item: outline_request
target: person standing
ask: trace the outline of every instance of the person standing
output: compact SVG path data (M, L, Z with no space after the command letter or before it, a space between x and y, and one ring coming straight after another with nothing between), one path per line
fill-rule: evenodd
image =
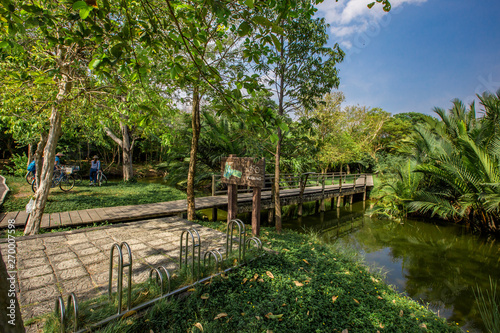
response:
M100 160L99 160L97 155L94 155L92 160L91 161L90 176L89 174L90 180L90 186L96 184L97 180L97 173L101 168Z

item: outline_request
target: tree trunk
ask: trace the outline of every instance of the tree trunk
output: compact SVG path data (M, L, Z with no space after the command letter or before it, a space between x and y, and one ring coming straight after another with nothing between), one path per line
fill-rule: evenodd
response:
M61 129L61 123L62 117L56 105L52 107L52 113L50 119L50 128L44 150L44 158L42 168L37 170L38 188L34 197L34 209L28 220L24 231L24 235L33 235L39 233L41 221L49 193L51 187L54 168L55 152Z
M34 197L34 209L30 215L24 231L24 235L32 235L38 233L40 227L43 214L52 182L52 178L54 169L55 153L59 137L61 132L62 116L60 109L65 98L70 92L72 88L71 73L71 61L68 63L66 57L71 58L67 53L67 49L64 47L56 49L56 62L58 63L61 77L58 80L58 93L51 111L50 123L50 127L46 142L44 149L44 158L42 167L37 169L38 188Z
M187 184L187 219L191 221L195 220L195 204L194 181L196 169L196 163L198 143L200 134L200 100L199 89L196 85L193 90L192 113L192 130L193 130L191 146L190 155Z
M120 121L120 126L122 134L122 150L123 156L122 154L123 160L123 181L130 181L133 176L133 166L132 161L133 147L133 143L130 142L130 133L128 125Z
M282 132L280 127L278 125L277 133L278 137L278 141L276 146L275 165L275 189L274 193L275 223L276 231L279 233L282 229L281 209L280 194L280 160L282 137ZM284 60L284 47L282 47L280 55L281 61L279 77L280 75L280 88L278 96L279 100L278 111L278 115L281 117L284 113L284 93L285 95L284 86L285 67ZM284 38L285 37L281 36L281 42L283 46Z
M27 166L33 161L34 155L34 150L33 152L34 145L33 143L29 143L28 146L28 157Z

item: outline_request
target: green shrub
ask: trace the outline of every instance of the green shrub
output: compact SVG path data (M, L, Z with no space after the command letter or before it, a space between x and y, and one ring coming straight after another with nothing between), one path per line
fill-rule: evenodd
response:
M13 154L13 155L10 160L10 164L5 166L7 173L16 176L24 176L27 172L28 157L23 153L22 155L17 154Z

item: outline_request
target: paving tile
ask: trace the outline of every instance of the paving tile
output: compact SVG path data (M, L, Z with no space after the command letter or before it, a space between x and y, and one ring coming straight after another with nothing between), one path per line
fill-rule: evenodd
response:
M56 270L56 275L60 281L68 280L88 275L87 271L82 267L80 266L69 269L58 271L60 270Z
M50 261L53 263L57 263L63 261L71 260L73 259L77 259L77 255L73 252L65 252L56 254L50 256Z
M39 266L48 265L49 265L49 262L47 258L44 253L44 257L26 258L22 258L22 260L18 260L17 263L19 269L25 269Z
M28 278L24 278L19 280L20 288L22 290L30 290L43 287L47 285L55 284L57 282L54 274L48 274L46 275L36 276Z
M77 267L79 267L83 264L79 260L75 258L76 259L71 259L55 263L53 267L57 270L61 271L64 270Z
M44 265L26 269L18 270L18 275L20 279L31 278L37 276L45 275L53 273L53 269L51 265L46 264Z
M31 290L25 291L21 291L19 296L21 304L29 305L29 304L41 302L45 301L49 301L55 302L55 300L60 294L55 285L47 285L42 287Z

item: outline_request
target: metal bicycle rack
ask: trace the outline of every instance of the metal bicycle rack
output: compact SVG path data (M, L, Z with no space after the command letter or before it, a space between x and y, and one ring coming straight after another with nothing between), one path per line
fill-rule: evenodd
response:
M74 322L74 331L78 330L78 305L76 296L73 292L68 295L67 303L67 307L65 309L64 301L62 297L58 296L55 303L55 312L56 316L60 315L61 327L61 332L65 333L65 329L67 324L68 315L69 314L65 311L70 309L73 304Z
M261 240L257 237L252 237L247 239L246 238L245 246L248 250L250 248L250 244L253 243L255 248L257 248L258 252L261 252L263 248L263 246Z
M224 259L220 249L213 249L204 253L203 263L204 267L211 264L211 259L213 256L215 263L216 273L200 279L201 245L201 240L198 231L194 228L190 228L182 232L180 242L180 268L188 263L189 247L189 236L191 236L192 246L192 254L193 278L195 271L195 263L196 249L198 249L198 275L196 280L189 285L181 287L171 292L171 276L169 271L164 266L160 266L150 269L149 280L154 278L160 286L160 291L161 295L131 308L132 254L130 247L126 242L118 243L113 244L110 251L110 262L108 298L111 299L112 294L113 260L115 247L118 252L118 283L117 287L118 301L118 309L117 313L98 322L90 324L86 327L78 330L78 306L75 294L72 293L68 296L67 307L64 306L63 298L59 296L56 300L56 307L55 311L56 315L60 315L61 325L61 332L65 331L69 317L67 312L73 305L74 317L74 330L78 333L84 333L103 326L112 321L121 318L123 315L121 310L123 291L123 268L129 267L128 276L127 311L139 311L147 308L162 300L174 295L187 291L197 285L203 283L223 274L234 270L264 255L265 253L259 255L244 262L241 261L245 254L245 248L250 248L253 243L253 248L257 248L258 252L262 252L263 248L262 243L258 237L245 238L245 225L240 219L229 221L226 240L226 257L232 250L232 241L234 225L238 225L239 239L239 252L240 264L223 270L222 263ZM129 258L129 262L124 265L123 254L123 248L126 248ZM168 291L164 289L165 279L168 286ZM183 244L184 234L186 239L186 244Z
M118 315L122 312L121 307L122 309L123 283L123 269L128 267L128 279L127 302L127 310L130 310L131 304L131 298L132 266L132 255L130 247L125 241L120 244L116 243L112 245L110 252L109 280L108 287L108 299L111 300L112 296L112 288L113 266L113 257L115 247L118 251L118 280L117 284L118 304ZM123 264L123 246L127 249L129 260L128 264Z
M171 277L169 272L164 266L160 266L156 268L153 268L150 270L149 279L152 279L154 273L156 273L156 283L160 285L160 292L162 297L164 294L164 289L163 276L162 271L164 272L166 277L167 277L168 287L167 293L170 293L171 289Z
M245 229L245 224L239 219L235 219L228 222L226 234L226 260L229 256L230 252L232 252L233 238L233 232L235 223L238 227L238 237L239 246L238 244L239 258L240 263L245 254L245 240L246 236Z
M208 258L208 265L210 265L211 259L213 256L215 263L215 268L217 272L223 260L223 257L219 249L214 249L206 252L205 252L204 256L203 263L204 268L208 267L206 266L207 256Z
M183 231L180 238L180 250L179 269L181 269L183 265L183 251L185 250L184 264L187 266L188 261L189 247L189 236L191 236L192 244L192 274L195 279L195 253L196 247L198 250L198 268L196 278L196 280L199 280L200 272L201 250L201 240L198 231L194 228L190 228ZM183 248L183 239L185 234L186 236L186 243ZM196 235L196 240L195 237L195 233Z

